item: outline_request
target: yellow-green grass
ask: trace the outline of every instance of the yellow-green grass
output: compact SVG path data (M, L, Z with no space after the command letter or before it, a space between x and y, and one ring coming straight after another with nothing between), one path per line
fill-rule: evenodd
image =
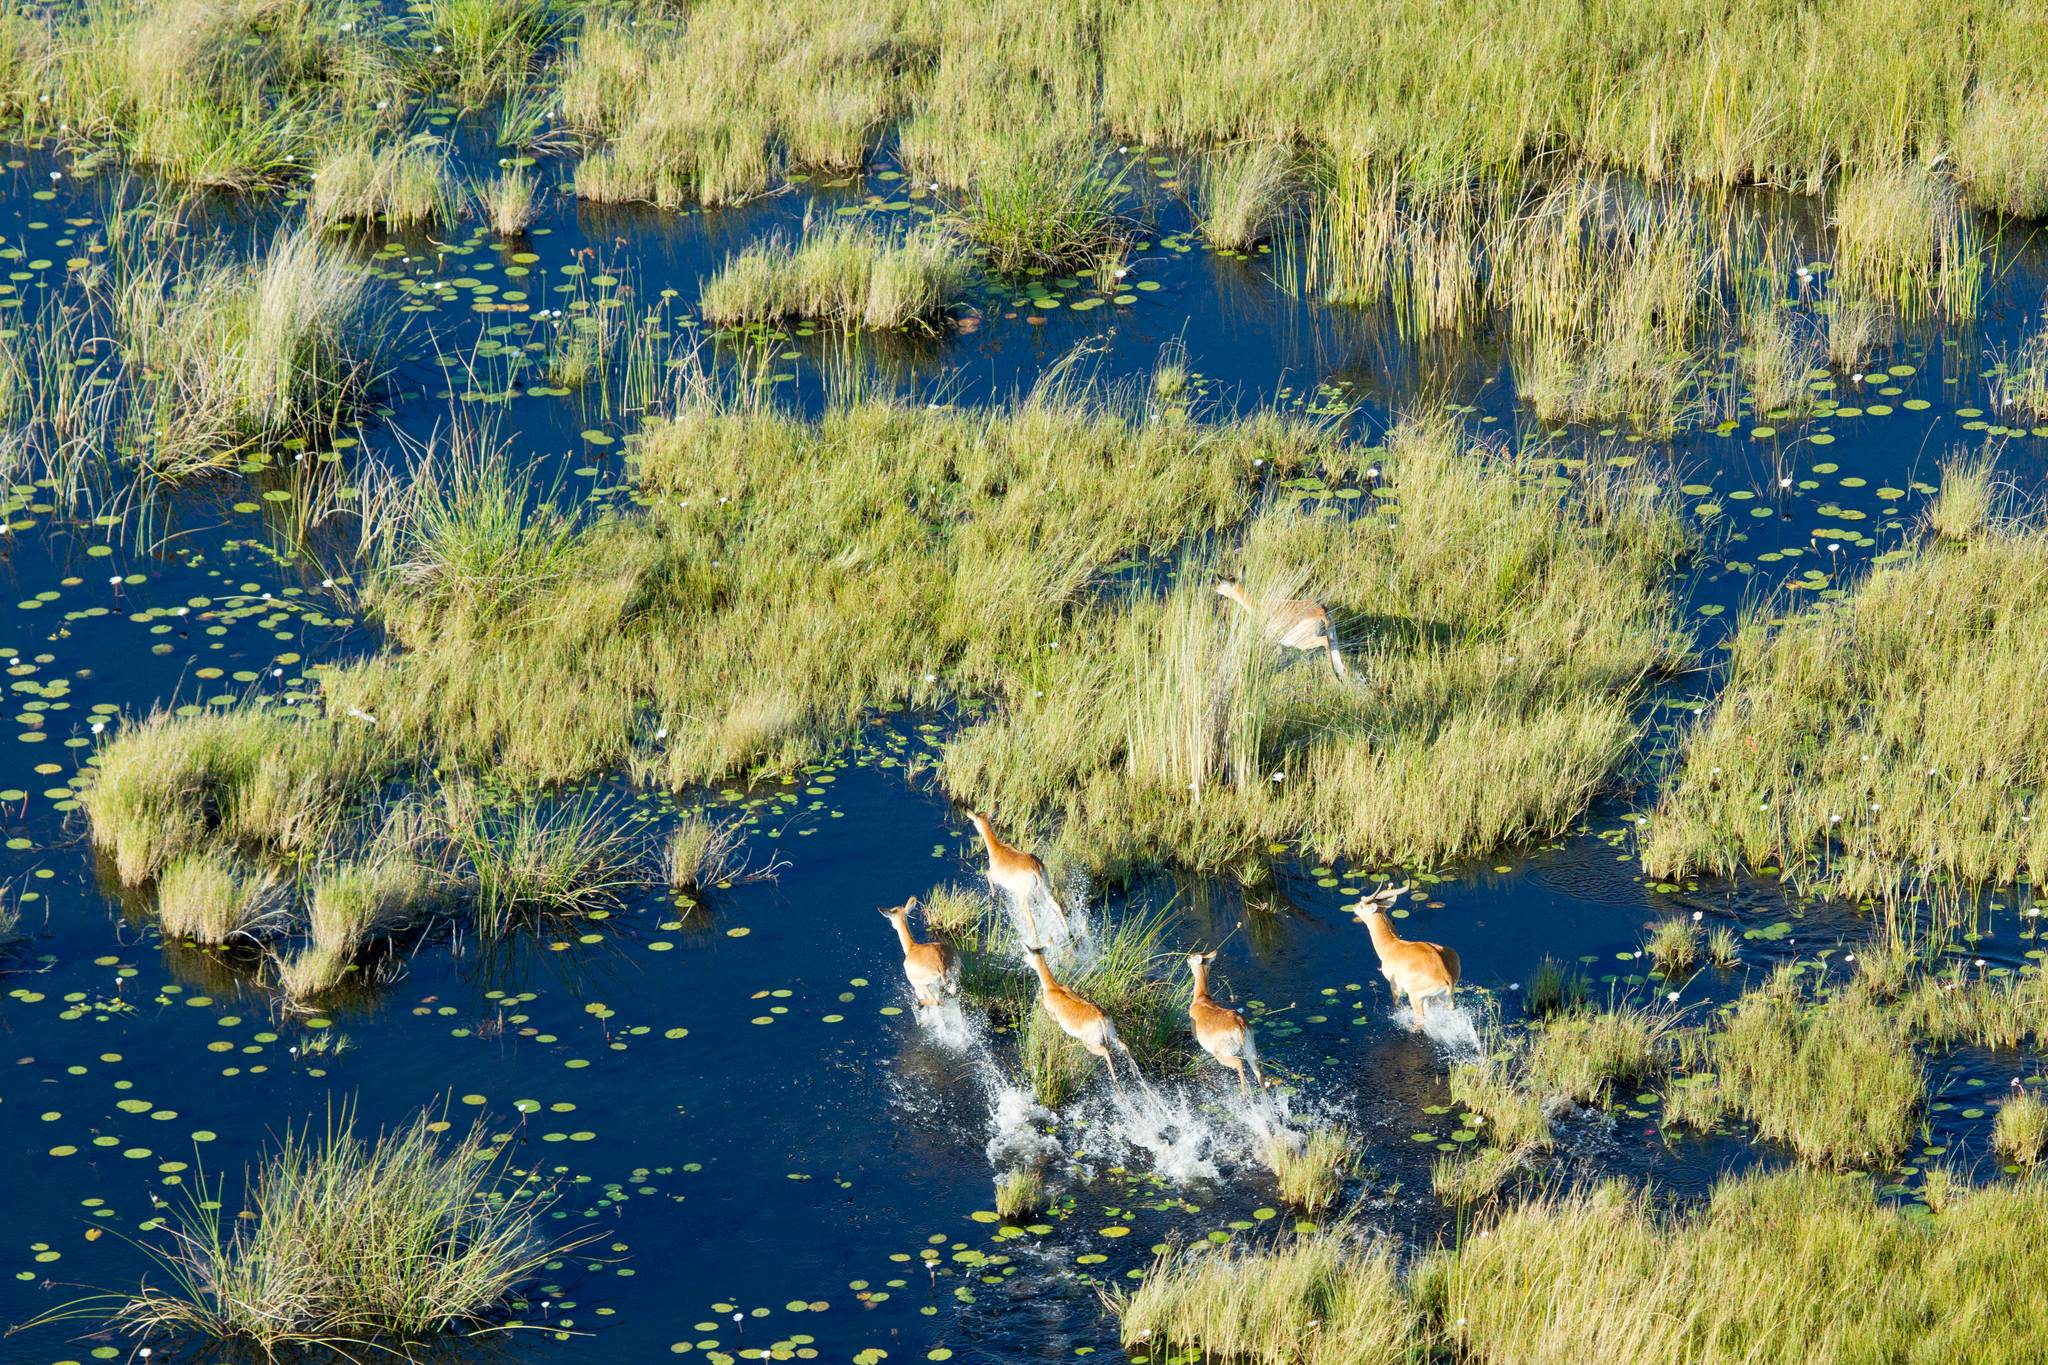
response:
M391 753L374 727L351 720L309 722L268 709L238 708L183 717L160 712L117 732L91 759L92 779L81 797L93 843L106 854L119 880L133 887L149 882L182 856L219 851L274 858L306 857L322 847L346 811L391 764Z
M2018 1166L2028 1168L2037 1167L2048 1152L2048 1105L2034 1091L2016 1090L2000 1103L1993 1131L1993 1148Z
M481 214L498 236L513 237L523 234L539 215L539 189L536 180L525 168L515 167L486 182L479 182L472 190Z
M153 476L175 480L237 467L251 451L326 433L351 416L375 375L382 344L380 319L368 303L364 271L344 256L323 246L317 232L280 232L263 255L248 264L202 257L182 264L161 258L142 264L133 278L120 281L112 306L116 334L133 387L125 419L137 459Z
M1914 1217L1879 1199L1869 1179L1796 1170L1725 1178L1702 1209L1665 1213L1654 1196L1617 1182L1509 1207L1458 1245L1430 1252L1403 1277L1389 1251L1343 1229L1291 1238L1258 1252L1191 1249L1162 1257L1138 1289L1117 1299L1125 1350L1148 1361L1172 1359L1174 1350L1272 1365L1347 1365L1445 1358L1485 1365L1564 1365L1588 1359L1646 1365L1682 1360L1708 1365L1763 1361L1911 1359L1923 1351L1969 1359L2030 1359L2048 1350L2048 1291L2033 1273L2048 1226L2048 1186L2032 1180L1955 1193L1933 1217Z
M358 857L334 860L314 874L307 891L306 940L293 954L278 957L277 980L287 999L306 1001L341 984L371 942L389 936L422 911L444 888L446 877L436 858L423 812L414 805L395 810Z
M675 887L695 889L719 885L738 875L745 865L742 825L735 819L719 820L702 811L692 811L682 816L670 833L664 849L664 864L668 883Z
M2048 422L2048 318L2016 346L2005 349L1998 356L1991 382L1991 398L2000 411L2016 418L2037 423Z
M456 204L447 146L436 138L422 137L373 149L366 144L337 149L321 160L314 172L305 210L314 222L376 223L392 229L434 224L452 217Z
M1059 829L1065 846L1098 870L1158 857L1222 867L1269 840L1304 837L1322 852L1434 860L1562 829L1577 817L1640 732L1634 704L1653 676L1686 657L1665 575L1687 544L1673 506L1650 478L1558 477L1552 463L1471 446L1448 423L1410 423L1372 452L1337 441L1327 429L1268 414L1221 422L1146 421L1073 394L1046 391L1008 408L964 413L862 399L811 422L700 395L633 444L643 508L586 523L554 507L487 450L449 451L374 513L366 602L401 649L327 676L330 707L368 711L405 744L536 781L572 780L621 763L676 785L809 759L849 735L874 706L984 696L998 703L948 745L940 773L950 790L1011 822ZM1340 683L1320 660L1290 665L1210 584L1227 572L1266 596L1316 595L1335 612L1354 676ZM1387 470L1379 503L1331 497L1346 516L1265 503L1265 480L1310 473L1334 489L1371 458ZM1208 548L1161 569L1162 589L1102 590L1111 567L1145 549L1164 559L1192 541ZM646 739L650 712L666 738Z
M353 1115L345 1112L321 1130L289 1130L249 1183L240 1215L225 1214L208 1191L172 1208L173 1240L147 1248L159 1272L113 1311L113 1324L130 1332L188 1334L217 1341L245 1343L267 1356L290 1350L398 1349L500 1315L517 1289L579 1240L546 1231L547 1196L504 1171L500 1152L479 1125L444 1142L431 1113L396 1131L368 1137L358 1133Z
M1302 1134L1284 1130L1265 1140L1260 1156L1275 1176L1280 1200L1309 1216L1321 1215L1334 1207L1346 1180L1357 1167L1360 1146L1356 1137L1336 1124L1318 1124Z
M184 186L240 191L260 189L302 177L329 150L403 123L417 64L410 50L373 35L368 25L343 26L344 10L321 0L89 0L41 16L10 15L0 39L0 103L17 114L24 131L36 136L55 135L88 161L114 155Z
M1672 917L1658 922L1645 939L1644 946L1660 973L1667 977L1678 977L1687 974L1698 960L1701 952L1701 932L1696 924L1684 917Z
M1742 623L1732 643L1726 688L1712 712L1683 742L1683 766L1652 812L1642 856L1656 876L1719 874L1775 864L1794 884L1824 886L1849 895L1890 895L1930 882L2003 883L2048 867L2048 821L2034 820L2036 798L2048 776L2048 698L2039 685L2047 656L2048 602L2035 588L2048 568L2048 534L2035 527L1985 523L1985 489L1943 512L1943 528L1968 540L1910 550L1872 571L1841 600L1776 617L1758 610Z
M1137 1288L1114 1298L1125 1348L1134 1362L1176 1360L1178 1351L1198 1349L1205 1358L1271 1365L1390 1365L1415 1358L1422 1324L1402 1285L1393 1249L1343 1227L1297 1235L1265 1251L1199 1246L1161 1256Z
M1267 240L1288 208L1294 185L1294 160L1288 149L1275 143L1253 143L1214 151L1202 162L1199 191L1202 231L1213 244L1244 252Z
M1952 317L1973 317L1982 290L1983 251L1954 186L1942 173L1924 163L1868 163L1844 177L1833 200L1834 270L1838 286L1858 295L1892 303L1905 313L1915 312L1930 302Z
M1525 1150L1486 1146L1440 1156L1431 1169L1431 1189L1441 1201L1456 1205L1471 1205L1490 1199L1506 1187L1526 1165Z
M1905 1153L1916 1128L1924 1097L1924 1069L1903 1019L1853 991L1809 996L1793 972L1783 969L1764 986L1745 993L1710 1039L1709 1050L1723 1103L1753 1124L1759 1136L1788 1144L1803 1160L1822 1167L1891 1166Z
M234 939L254 937L271 915L266 903L272 880L219 854L207 850L184 853L162 869L157 878L155 910L162 930L167 937L192 939L204 944L219 945Z
M643 851L610 804L586 798L553 799L523 794L504 799L490 797L470 783L453 783L442 788L441 833L457 863L458 884L468 896L479 932L487 938L499 938L536 919L582 916L615 908L628 892L651 882Z
M1004 1220L1017 1221L1044 1207L1046 1196L1043 1176L1036 1167L1004 1171L998 1174L995 1181L995 1211Z
M733 327L802 317L842 327L880 328L931 327L957 301L971 279L970 261L946 233L926 229L895 235L852 225L809 226L795 243L775 235L744 248L704 285L700 299L700 315L714 326Z
M846 166L895 125L922 175L955 185L1018 144L1089 136L1150 147L1215 148L1250 142L1292 142L1317 157L1372 159L1437 183L1518 168L1535 158L1663 180L1729 186L1760 182L1819 193L1842 167L1886 169L1947 156L1972 201L2038 214L2048 202L2048 159L2038 150L2048 113L2036 73L2048 58L2036 8L1977 1L1936 9L1893 2L1864 27L1831 10L1815 18L1765 6L1730 14L1691 2L1669 7L1631 0L1587 6L1544 0L1513 6L1260 1L1226 12L1181 3L1096 9L1073 0L1029 7L1014 0L934 9L899 1L851 10L714 0L675 17L644 15L636 28L606 9L592 10L567 60L565 111L640 195L680 203L766 189L780 158Z

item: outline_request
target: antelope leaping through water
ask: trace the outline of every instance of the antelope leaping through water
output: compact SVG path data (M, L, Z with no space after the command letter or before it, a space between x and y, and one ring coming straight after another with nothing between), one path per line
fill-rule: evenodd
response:
M1234 1072L1242 1088L1250 1087L1245 1075L1247 1066L1261 1091L1266 1086L1250 1029L1240 1013L1216 1002L1208 992L1208 971L1216 956L1215 951L1190 953L1185 960L1193 978L1193 995L1189 1011L1197 1043L1216 1061Z
M1432 942L1403 940L1393 930L1387 910L1407 889L1406 885L1381 888L1352 907L1370 933L1383 973L1396 993L1406 996L1419 1021L1426 1018L1428 1002L1440 998L1449 1003L1460 974L1460 961L1457 952Z
M1268 639L1284 647L1304 651L1325 650L1337 678L1347 677L1346 668L1336 642L1332 621L1326 608L1315 600L1291 599L1270 603L1258 603L1251 599L1236 580L1224 579L1217 583L1215 592L1236 604L1259 620Z
M952 949L942 942L915 940L909 925L909 915L920 904L915 896L906 903L895 907L883 908L879 912L892 923L903 951L903 970L920 1006L937 1006L947 994L958 995L958 960Z
M1103 1010L1061 984L1052 974L1045 960L1042 946L1026 945L1025 953L1041 984L1040 1003L1061 1029L1090 1053L1102 1059L1108 1068L1113 1083L1120 1089L1122 1084L1112 1057L1112 1049L1128 1051L1118 1037L1113 1023Z
M968 813L984 845L988 859L987 875L991 884L1010 897L1022 913L1030 941L1042 941L1033 908L1035 902L1041 894L1065 926L1064 912L1054 897L1043 865L1037 857L1004 841L996 835L988 817L971 809Z

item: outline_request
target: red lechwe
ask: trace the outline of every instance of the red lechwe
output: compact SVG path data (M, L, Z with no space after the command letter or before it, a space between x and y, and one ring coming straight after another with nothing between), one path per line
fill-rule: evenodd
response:
M1185 960L1193 978L1194 991L1189 1010L1196 1042L1217 1062L1235 1072L1241 1086L1248 1088L1246 1071L1247 1065L1261 1090L1266 1085L1259 1065L1253 1035L1241 1014L1214 1001L1208 991L1208 971L1217 954L1212 952L1191 952Z
M1041 984L1040 1003L1061 1029L1090 1053L1102 1059L1109 1070L1112 1082L1122 1086L1112 1057L1112 1049L1125 1049L1108 1015L1097 1006L1059 983L1045 963L1043 947L1028 944L1024 951Z
M958 994L958 959L949 945L935 941L920 942L913 937L909 924L909 915L920 904L915 896L906 903L895 907L881 909L880 913L892 923L903 951L903 970L920 1006L936 1006L945 994Z
M1460 961L1455 951L1434 943L1404 940L1394 932L1386 910L1408 889L1404 885L1378 889L1352 908L1369 930L1384 976L1398 994L1405 995L1419 1020L1426 1017L1428 1001L1441 997L1448 1002L1460 974Z
M1005 842L996 835L988 818L970 809L967 813L979 833L988 856L988 878L992 885L1009 896L1024 917L1028 937L1033 941L1040 940L1039 927L1032 908L1040 894L1065 924L1064 912L1052 894L1044 866L1037 857Z
M1338 678L1346 677L1346 668L1336 643L1334 629L1328 612L1320 603L1305 599L1290 599L1267 604L1254 603L1237 581L1226 579L1218 582L1215 591L1259 619L1267 637L1282 646L1299 650L1325 650Z

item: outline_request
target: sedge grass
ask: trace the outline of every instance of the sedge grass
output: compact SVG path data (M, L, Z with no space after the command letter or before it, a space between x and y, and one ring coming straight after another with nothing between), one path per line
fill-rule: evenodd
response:
M167 937L189 938L203 944L220 945L235 939L254 937L270 916L266 902L271 880L216 853L201 851L185 854L163 868L157 878L155 908L159 924Z
M1998 355L1990 385L1992 402L2001 412L2036 423L2048 422L2048 318L2024 337L2017 346L2006 349Z
M444 1142L431 1115L374 1138L359 1134L353 1114L345 1111L321 1130L291 1129L249 1182L241 1215L227 1217L206 1191L172 1211L165 1245L144 1244L163 1272L162 1283L146 1284L113 1312L113 1326L134 1333L181 1333L251 1346L268 1356L294 1349L398 1348L455 1329L479 1327L505 1312L519 1287L575 1242L544 1231L547 1195L506 1175L493 1142L478 1125Z
M1199 193L1202 231L1216 246L1239 251L1249 250L1270 237L1288 209L1293 183L1293 159L1285 148L1268 143L1226 149L1209 155L1202 164Z
M1688 973L1699 959L1702 947L1700 930L1691 920L1673 917L1659 922L1645 939L1644 948L1661 974L1667 978L1681 977Z
M501 938L531 920L580 917L615 908L629 891L647 884L649 880L634 838L615 824L612 807L593 799L549 800L528 796L496 801L469 784L459 783L443 787L442 831L459 863L458 880L472 903L476 926L485 939Z
M2033 1091L2016 1090L1999 1104L1992 1140L1994 1149L2009 1160L2024 1168L2037 1167L2048 1153L2048 1105Z
M730 260L703 288L699 309L705 321L728 328L804 317L843 327L880 328L931 327L961 295L971 275L968 261L947 234L927 230L892 236L851 225L809 227L795 244L776 236L751 245Z
M1873 570L1841 600L1777 619L1759 609L1741 624L1732 643L1728 684L1713 711L1683 742L1683 766L1652 812L1643 857L1656 877L1732 873L1744 867L1780 866L1794 883L1855 895L1893 896L1928 882L2005 883L2048 865L2048 827L2033 819L2032 796L2048 775L2039 687L2044 604L2033 586L2048 569L2048 535L2030 524L1985 524L1986 488L1980 487L1942 512L1945 528L1968 539L1910 551Z
M664 867L669 885L693 890L725 884L741 874L746 866L741 823L735 820L720 821L702 812L692 812L683 816L670 833L664 849Z
M1017 1222L1044 1207L1046 1196L1043 1175L1034 1167L1002 1171L996 1178L994 1199L996 1215L1007 1221Z
M1319 1124L1303 1134L1282 1131L1264 1142L1260 1156L1275 1176L1280 1200L1312 1218L1334 1207L1347 1177L1356 1169L1359 1152L1358 1139L1335 1124Z
M373 150L365 144L336 150L323 159L312 173L313 185L306 204L308 217L317 223L346 222L381 225L393 229L431 225L451 218L455 200L447 149L437 138L425 137Z

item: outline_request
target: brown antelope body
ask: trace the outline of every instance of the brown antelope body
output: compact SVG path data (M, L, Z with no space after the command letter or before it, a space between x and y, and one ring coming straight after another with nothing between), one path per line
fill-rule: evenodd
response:
M1042 863L1037 857L1004 841L996 835L988 818L980 812L968 811L984 845L988 858L988 878L991 884L1011 898L1023 913L1029 936L1034 940L1040 938L1033 907L1040 894L1064 922L1064 913L1053 895Z
M1026 945L1025 952L1041 984L1040 1004L1063 1031L1090 1053L1102 1059L1109 1070L1113 1083L1121 1084L1112 1056L1112 1049L1123 1049L1109 1016L1097 1006L1062 985L1050 972L1041 947Z
M881 909L880 913L892 923L903 951L903 970L920 1006L936 1006L945 994L958 994L958 959L949 945L935 941L920 942L913 937L909 924L909 914L918 907L918 899L914 897L902 906Z
M1369 931L1385 977L1395 992L1406 997L1419 1020L1425 1017L1429 1001L1440 998L1448 1002L1461 972L1457 952L1436 943L1404 940L1396 934L1386 911L1407 888L1401 886L1379 889L1353 908Z
M1305 599L1292 599L1263 604L1254 602L1237 582L1225 579L1217 584L1216 591L1259 619L1267 638L1284 647L1304 651L1325 650L1337 677L1346 677L1346 668L1336 642L1334 629L1328 612L1320 603Z
M1235 1073L1242 1088L1248 1088L1247 1066L1261 1090L1266 1086L1259 1064L1251 1031L1241 1013L1217 1003L1208 993L1208 971L1216 953L1190 953L1186 960L1193 979L1194 992L1189 1011L1197 1043L1217 1062Z

